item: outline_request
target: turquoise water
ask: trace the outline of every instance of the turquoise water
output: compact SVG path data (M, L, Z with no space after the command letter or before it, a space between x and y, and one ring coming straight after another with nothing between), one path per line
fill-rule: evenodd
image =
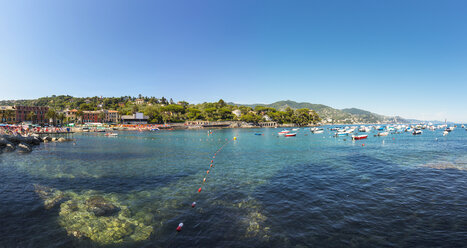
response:
M0 212L3 223L0 228L0 247L61 247L65 246L84 247L94 246L149 247L322 247L350 246L355 247L381 246L463 247L467 242L467 132L459 127L444 138L441 131L424 131L423 135L414 136L409 133L393 134L386 137L373 137L372 133L366 140L352 141L347 137L334 138L327 129L324 134L313 134L301 128L296 137L278 137L278 129L234 129L214 130L211 136L204 130L190 130L151 132L120 132L118 137L106 137L101 134L75 134L76 142L43 144L30 154L6 153L0 154ZM101 238L104 228L99 218L84 221L64 214L64 206L85 202L91 196L102 196L127 212L125 216L109 220L123 219L133 227L125 235ZM46 210L43 199L37 192L37 184L65 195L52 207ZM87 233L85 223L93 223L93 236ZM213 169L209 166L215 152L225 144L224 148L216 154ZM79 229L82 235L78 238L69 233ZM184 223L182 232L174 231L180 222ZM190 206L193 201L197 202L195 209ZM205 185L202 179L207 176Z

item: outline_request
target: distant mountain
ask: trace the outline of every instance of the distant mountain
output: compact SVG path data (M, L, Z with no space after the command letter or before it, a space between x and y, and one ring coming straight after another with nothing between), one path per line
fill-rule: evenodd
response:
M316 111L321 118L322 118L324 122L343 123L408 123L408 121L398 116L394 117L380 115L365 110L354 108L348 108L340 110L321 104L315 104L304 102L297 102L289 100L284 101L280 101L269 104L242 104L240 105L252 107L259 106L271 107L275 108L279 110L283 110L289 107L293 109L307 108Z

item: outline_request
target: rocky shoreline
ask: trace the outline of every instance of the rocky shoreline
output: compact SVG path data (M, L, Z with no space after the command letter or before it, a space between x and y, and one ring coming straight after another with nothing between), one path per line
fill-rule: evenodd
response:
M62 137L60 138L56 138L46 137L42 138L37 135L33 135L28 136L14 135L0 135L0 153L7 152L12 152L16 151L19 153L28 153L32 152L34 146L37 146L44 142L44 143L49 142L64 142L69 140Z

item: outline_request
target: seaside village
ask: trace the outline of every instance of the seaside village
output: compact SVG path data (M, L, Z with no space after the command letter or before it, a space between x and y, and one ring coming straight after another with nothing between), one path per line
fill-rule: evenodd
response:
M324 133L324 129L318 126L329 124L330 120L321 120L313 110L301 109L294 111L305 117L301 123L279 123L274 121L265 113L256 116L262 121L251 122L243 117L256 114L251 108L243 116L241 111L235 107L226 110L231 117L229 120L208 121L204 120L186 120L181 122L158 124L150 123L150 118L136 109L128 115L120 115L119 111L106 109L101 106L99 110L88 111L75 109L67 109L56 111L46 106L21 106L0 106L0 152L16 150L23 152L32 152L31 146L37 145L41 142L61 142L73 140L73 132L101 132L108 136L118 136L118 131L152 131L182 129L215 128L251 128L266 127L275 128L280 127L285 129L279 132L278 135L288 137L295 137L300 127L308 127L312 134ZM373 130L377 132L374 136L385 136L405 132L409 132L414 135L422 134L422 128L431 130L444 129L443 135L448 135L456 126L450 127L446 125L420 124L415 125L401 124L382 125L382 122L372 126L348 126L327 128L331 131L336 131L332 135L336 137L343 137L348 136L352 140L366 139L369 132ZM144 99L138 98L131 102L132 106L146 104ZM166 106L173 108L174 106L183 109L183 101ZM169 115L176 114L172 112L164 112ZM316 116L320 122L314 121ZM256 135L262 135L259 131ZM220 103L224 104L221 99Z
M139 112L135 112L131 115L120 115L119 111L104 109L89 111L74 109L66 109L62 111L52 111L53 115L49 111L49 107L43 106L0 106L0 127L24 127L26 126L42 130L60 128L68 128L74 132L98 131L111 128L115 130L140 130L167 129L180 129L193 128L216 127L276 127L280 126L284 127L293 126L293 124L279 124L273 121L266 115L263 121L255 124L242 121L210 121L200 120L186 121L182 123L158 124L149 124L149 117ZM241 111L237 109L232 111L232 114L237 117L241 117ZM144 99L136 99L135 104L143 104Z

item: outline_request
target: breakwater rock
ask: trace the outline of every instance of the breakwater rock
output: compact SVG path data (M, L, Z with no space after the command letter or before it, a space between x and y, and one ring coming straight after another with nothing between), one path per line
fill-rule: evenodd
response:
M0 135L0 153L5 152L12 152L16 150L20 153L30 153L33 147L39 145L43 142L50 142L48 141L57 142L63 142L70 141L70 139L66 139L62 137L60 138L56 138L46 137L42 138L38 136L34 135L27 136L15 135Z

